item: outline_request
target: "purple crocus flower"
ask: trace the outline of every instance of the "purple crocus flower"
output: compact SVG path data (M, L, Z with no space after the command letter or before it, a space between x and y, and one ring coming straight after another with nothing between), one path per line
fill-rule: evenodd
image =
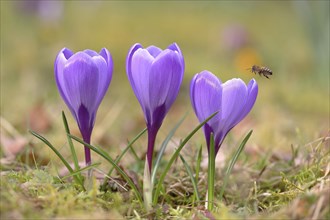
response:
M199 121L202 122L212 114L218 111L218 113L203 126L205 136L208 148L209 150L211 131L214 136L215 156L228 132L242 120L250 111L255 103L258 92L258 86L255 80L253 78L247 86L241 79L232 79L222 84L218 78L210 72L206 71L202 71L201 73L195 75L191 81L190 92L191 103Z
M112 57L108 50L104 48L98 53L89 49L75 53L64 47L58 54L56 58L54 68L56 83L60 94L77 122L83 138L86 143L90 143L91 135L95 120L97 110L109 86L112 77L113 65ZM85 154L86 164L91 164L91 159L90 150L85 145Z
M169 110L176 98L183 78L184 70L184 59L180 49L176 43L173 43L164 50L154 46L150 46L145 49L139 43L132 46L128 54L126 64L127 75L133 90L142 108L147 126L148 130L148 143L147 158L149 166L149 171L151 171L153 152L156 135L161 125L166 114Z

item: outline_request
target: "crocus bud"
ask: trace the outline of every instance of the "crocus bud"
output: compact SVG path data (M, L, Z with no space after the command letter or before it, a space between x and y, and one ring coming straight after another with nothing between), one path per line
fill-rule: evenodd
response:
M190 86L190 96L192 105L199 122L203 121L212 114L218 111L218 113L203 126L205 136L208 148L209 150L211 132L214 134L214 139L215 153L216 155L222 143L228 132L242 120L250 111L255 103L258 92L258 86L255 80L253 78L247 86L241 79L232 79L222 84L218 78L210 72L206 71L202 71L201 73L195 75L192 80Z
M182 82L184 71L184 59L180 49L176 43L170 45L167 49L163 50L155 46L151 46L145 49L139 44L133 45L128 54L126 64L127 75L133 90L142 108L147 126L148 130L148 146L147 155L150 171L152 163L153 150L156 136L166 114L169 110L178 95L179 89Z
M91 134L94 124L97 111L100 104L109 86L112 77L113 65L112 57L108 50L104 48L98 53L91 50L86 50L78 52L74 54L71 50L64 48L58 53L55 63L54 68L56 83L61 96L70 110L77 123L83 138L86 143L90 143ZM85 146L85 154L86 164L90 164L91 162L90 150Z

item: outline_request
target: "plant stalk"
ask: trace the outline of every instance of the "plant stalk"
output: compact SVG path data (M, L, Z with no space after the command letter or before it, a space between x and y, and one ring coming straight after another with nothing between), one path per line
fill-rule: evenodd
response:
M215 173L215 154L214 137L213 133L211 133L210 140L209 154L208 167L208 186L207 203L207 207L209 211L211 211L213 210L214 202L214 191Z
M148 142L147 157L149 168L149 172L152 173L151 170L152 172L152 166L153 154L155 142L156 137L157 133L158 132L153 130L155 129L149 128L148 129Z
M85 159L86 166L92 165L91 164L91 153L89 148L85 145L84 144ZM90 144L91 141L89 140L91 139L90 136L90 135L86 137L83 137L84 142Z

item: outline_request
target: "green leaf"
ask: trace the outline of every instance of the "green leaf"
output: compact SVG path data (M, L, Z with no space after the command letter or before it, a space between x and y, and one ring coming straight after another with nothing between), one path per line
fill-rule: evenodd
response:
M188 114L187 112L182 118L173 128L169 133L163 142L160 148L160 150L157 156L157 157L152 173L151 181L153 185L154 183L155 177L160 164L160 162L167 146L169 142L178 128L182 123L187 116Z
M122 177L126 180L129 185L134 192L140 203L143 207L143 202L142 197L136 186L131 179L126 173L126 172L122 170L110 156L103 150L87 143L80 139L72 135L69 135L71 138L87 147L93 151L98 154L105 159L114 166L118 173L120 173Z
M28 131L31 133L31 134L39 139L47 145L60 159L67 168L71 174L75 172L74 171L69 164L64 158L61 154L47 139L35 132L31 130ZM82 186L83 190L85 190L84 184L83 184L82 180L77 177L77 174L73 175L74 178L77 183Z
M80 169L79 164L79 162L76 153L73 143L71 139L68 135L69 133L70 135L70 130L67 121L64 111L62 111L62 117L64 126L67 134L67 138L70 148L71 154L73 159L75 170L78 171ZM82 179L81 173L79 172L73 172L76 173L78 178L81 179Z
M144 129L130 142L129 143L119 156L115 159L116 164L118 164L122 158L126 153L129 149L133 150L132 146L147 130L147 128ZM114 167L112 167L109 172L108 175L109 176L111 176L112 170L113 172Z
M222 200L223 194L228 181L229 177L231 173L232 169L234 166L239 156L243 150L247 142L252 134L253 130L250 130L248 134L245 137L239 147L235 153L228 166L226 171L223 183L223 185L220 192L220 201Z
M179 154L180 158L183 163L190 178L194 189L194 194L198 203L200 201L199 192L198 194L198 189L197 185L196 180L193 175L192 171L190 167L185 160L181 154Z
M147 131L147 128L143 129L131 142L130 141L126 147L121 153L115 160L115 163L118 164L119 164L119 163L122 158L130 148L131 150L131 151L135 153L134 148L133 150L132 146L136 141L137 140ZM113 165L106 176L111 176L112 173L114 169ZM107 184L107 178L105 178L103 184L102 188L103 187L104 189ZM104 150L102 148L98 148L102 151Z
M200 168L202 157L202 145L200 145L197 156L196 170L195 179L196 183L200 182L199 181L199 176Z
M100 165L102 163L98 162L100 163L95 163L88 166L82 168L78 170L73 172L74 173L70 173L69 175L63 177L63 179L70 177L77 174L82 174L80 173L86 170L89 170L96 167Z
M215 112L209 117L201 123L190 133L188 135L181 143L178 148L174 153L173 155L167 164L164 171L162 172L155 190L153 197L153 204L156 205L164 179L170 168L178 156L180 152L185 145L196 132L213 117L219 112Z

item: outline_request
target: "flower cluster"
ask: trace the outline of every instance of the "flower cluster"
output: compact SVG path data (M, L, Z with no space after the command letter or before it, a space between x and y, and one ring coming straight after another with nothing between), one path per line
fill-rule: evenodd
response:
M148 139L147 158L149 166L151 172L153 154L156 136L167 113L177 97L183 78L185 66L183 55L178 45L174 43L163 50L155 46L144 48L139 44L133 45L128 53L126 64L127 75L132 88L141 106L148 130ZM55 63L55 77L60 94L76 120L84 141L89 144L98 108L111 82L113 66L112 58L108 50L104 48L99 53L89 50L74 53L65 47L58 53ZM224 139L230 130L242 120L250 111L255 103L258 91L258 85L253 78L247 86L241 79L232 79L223 83L214 75L206 70L193 76L190 87L190 97L193 108L199 121L202 122L212 114L218 112L215 116L203 126L206 141L209 149L211 133L214 135L215 153L217 153ZM86 164L90 164L91 160L89 149L85 147Z

